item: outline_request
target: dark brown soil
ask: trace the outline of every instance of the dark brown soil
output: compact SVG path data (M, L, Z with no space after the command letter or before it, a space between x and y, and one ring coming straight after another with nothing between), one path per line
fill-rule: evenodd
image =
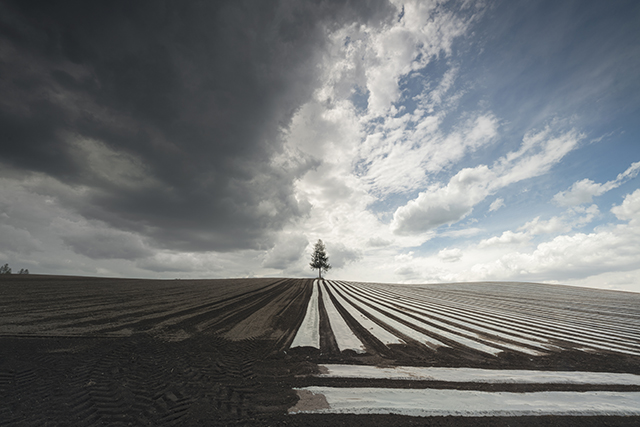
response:
M495 357L452 349L430 350L417 344L388 348L372 342L368 353L339 352L321 305L322 351L309 348L288 349L303 318L311 291L311 279L253 279L194 281L161 281L13 275L0 279L0 426L125 425L276 425L319 426L376 425L384 426L421 425L439 426L640 425L640 417L436 417L422 418L391 415L286 415L298 398L293 388L313 385L385 387L400 385L387 380L350 380L313 377L319 363L436 366L624 372L640 374L640 358L613 353L591 353L568 350L537 358L508 352ZM518 392L544 390L607 390L640 391L638 387L609 386L523 385L492 385L414 381L401 385L414 388L429 387Z

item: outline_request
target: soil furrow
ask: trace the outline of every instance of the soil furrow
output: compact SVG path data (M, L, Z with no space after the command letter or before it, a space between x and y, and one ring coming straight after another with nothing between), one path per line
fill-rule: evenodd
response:
M453 391L496 393L576 392L629 393L640 392L639 386L600 384L528 384L452 381L317 377L323 363L388 367L397 372L400 366L529 370L570 371L640 374L640 356L607 350L608 344L620 345L639 335L640 299L634 296L549 285L521 285L497 283L405 286L332 281L320 287L318 301L320 349L289 348L303 320L312 291L313 279L249 279L198 281L160 281L78 278L43 278L0 278L0 426L61 425L262 425L350 425L368 423L375 425L541 425L634 425L640 418L607 416L581 417L550 416L469 418L451 417L420 419L396 415L286 415L299 399L294 388L318 387ZM430 348L408 337L390 325L427 335L435 327L492 344L504 350L497 357L482 354L437 334L432 334L450 347ZM346 334L345 325L336 326L341 332L334 331L325 304L332 304L331 316L340 318L364 345L367 352L340 351L335 333ZM500 343L526 344L528 339L541 345L555 345L559 349L541 357L523 354ZM377 338L373 330L385 337L386 343ZM128 333L120 338L107 335Z

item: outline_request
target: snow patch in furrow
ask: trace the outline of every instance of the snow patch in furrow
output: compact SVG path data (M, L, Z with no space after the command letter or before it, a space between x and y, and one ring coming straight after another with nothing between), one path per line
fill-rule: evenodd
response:
M433 310L425 309L423 304L402 302L393 301L392 305L412 310L414 315L443 329L448 330L459 336L468 337L511 349L515 351L536 356L540 356L546 353L517 345L494 338L480 336L477 332L482 332L498 336L501 338L519 342L523 344L528 345L547 350L544 345L511 335L507 337L502 334L496 332L476 325L470 324L459 318L435 314ZM452 338L464 345L484 351L476 346L467 344L474 341L464 338ZM469 327L472 331L460 328L449 323L439 321L438 319L447 320L458 325ZM394 297L380 293L376 293L388 301ZM487 346L488 350L494 347ZM438 334L438 329L433 331Z
M315 280L313 286L313 290L304 319L290 347L291 348L308 346L320 349L319 319L318 302L318 280Z
M422 312L426 315L453 322L460 325L466 326L476 331L495 336L504 339L535 347L544 350L560 350L559 347L548 344L548 340L546 339L504 327L493 321L484 317L476 318L459 310L450 307L446 309L436 308L433 303L429 303L414 299L412 303L405 303L410 307L420 308ZM398 294L377 290L388 298L395 298L404 297L404 294ZM500 340L492 340L488 338L482 338L510 348L507 344ZM483 322L492 329L481 326L476 322ZM528 354L538 355L543 353L532 351Z
M464 320L464 315L448 313L432 308L429 304L417 302L408 302L400 303L395 301L392 303L421 313L421 317L426 318L430 321L445 328L448 328L460 334L474 337L483 341L498 345L519 352L536 356L541 356L547 353L513 344L504 340L514 341L518 343L544 350L560 350L559 347L548 344L542 344L539 338L535 341L523 337L523 333L514 333L498 326L490 325L497 329L501 329L503 333ZM460 329L448 323L440 322L436 319L446 320L461 326L465 326L473 330ZM377 293L384 298L390 299L395 298L391 293ZM475 332L481 332L490 336L481 336ZM495 336L498 338L491 338Z
M534 325L541 330L549 330L562 336L566 341L572 341L575 336L589 340L593 340L597 342L607 341L611 346L623 349L640 350L638 340L631 340L622 338L620 334L616 334L609 331L604 331L596 327L587 328L557 320L553 321L540 319L537 315L535 317L525 314L516 314L510 313L509 318L519 322L524 322L528 325Z
M500 321L510 314L503 311L497 314L486 314L484 312L497 313L489 310L465 303L452 302L448 301L445 303L439 302L437 303L429 302L429 299L418 299L411 297L414 302L427 305L430 309L434 309L447 315L456 314L452 319L464 318L479 322L490 324L493 329L497 325L511 325L511 323L507 323ZM541 342L548 342L548 340L542 337L527 334L517 329L502 328L497 327L511 334L517 334L521 336L525 336L533 340ZM391 298L397 298L410 299L403 293L386 291L386 295ZM362 284L361 287L366 292L371 290Z
M588 347L600 349L614 352L627 354L636 356L640 356L640 352L622 349L617 346L611 345L601 345L583 341L575 339L566 339L574 343L575 343L584 345ZM590 351L590 349L581 349L581 351Z
M601 416L640 416L640 392L535 392L523 393L501 392L487 392L470 390L365 388L337 388L316 386L296 389L300 398L299 402L289 410L289 414L306 413L379 414L394 414L410 416L476 416L540 416L544 415Z
M593 331L580 328L571 329L567 325L557 322L550 322L530 317L503 312L499 314L506 320L511 320L526 323L517 325L520 330L533 332L539 334L544 334L550 337L583 345L588 347L634 355L640 355L634 344L632 348L627 345L620 344L618 340L611 342L608 338L607 334L600 334L598 330ZM485 310L488 312L496 312L492 310ZM478 318L483 316L478 313ZM581 334L579 337L574 334Z
M488 308L492 307L516 313L523 313L545 319L552 318L556 320L569 319L572 325L583 325L590 329L604 326L609 331L618 336L626 335L630 331L632 339L636 341L639 337L636 318L640 317L637 308L640 297L633 301L634 294L627 294L619 293L623 298L608 299L611 293L606 294L595 290L589 290L585 293L576 293L576 288L571 288L571 292L557 292L562 291L561 287L555 287L552 293L545 292L541 294L531 290L531 286L521 287L503 287L499 290L492 291L485 285L479 299L472 296L471 300L456 298L456 302L463 304L471 302L476 305L479 300L483 308ZM433 287L426 288L420 287L432 298L451 301L450 286L444 293ZM466 290L459 289L460 296L469 294L473 287L466 286ZM372 285L379 288L388 289L385 285ZM606 312L606 316L599 315ZM610 309L615 306L615 310Z
M394 315L400 318L437 335L455 342L462 346L495 356L504 351L502 349L489 346L461 335L462 330L448 325L447 326L459 333L454 333L440 327L436 327L424 322L417 324L416 316L424 321L438 325L442 327L443 323L414 312L411 313L412 317L406 315L400 312L397 307L380 302L376 302L360 293L360 297L368 302L384 308L386 311L393 312ZM471 334L467 331L463 331L467 334Z
M637 330L638 322L632 317L634 313L630 311L622 323L620 316L626 311L619 300L615 306L620 308L615 311L608 311L606 303L599 300L597 304L585 302L582 298L576 295L562 298L555 294L550 294L543 297L537 297L529 291L523 294L519 294L515 299L513 295L504 299L497 299L493 296L487 294L487 299L483 301L485 306L494 306L514 312L526 312L542 318L552 318L559 321L568 321L571 325L603 328L612 332L617 336L624 335L634 339L638 338ZM526 296L527 303L522 302L522 296ZM500 302L496 306L496 301Z
M580 385L584 384L607 385L625 385L640 386L640 375L620 373L573 371L504 370L494 369L459 368L427 367L398 366L392 367L380 367L360 365L325 364L319 366L321 373L317 377L336 378L353 378L426 381L461 382L500 384L569 384Z
M338 347L340 351L351 350L355 351L357 353L365 353L366 350L362 342L357 337L349 327L346 322L335 307L329 296L326 284L325 284L322 294L323 303L329 319L329 323Z
M366 310L370 312L379 320L389 326L389 327L410 338L426 345L430 348L434 349L438 347L449 347L449 346L433 338L407 326L406 325L391 318L384 314L381 310L367 306ZM341 286L338 287L345 292L345 296L350 293Z
M528 354L534 356L544 356L549 354L548 352L544 352L527 348L495 339L484 338L484 341L501 346L520 353ZM561 350L557 346L556 349Z
M341 306L345 308L354 319L370 333L381 342L386 345L395 344L405 344L405 342L380 326L359 311L349 302L343 298L333 285L331 288L331 293L338 301ZM333 282L329 282L330 286Z
M491 305L482 300L483 311L488 314L501 317L509 315L512 320L529 323L534 322L543 328L550 328L554 330L560 330L572 336L576 331L583 336L587 335L587 339L591 337L599 340L606 338L614 341L614 343L628 342L632 346L639 344L634 336L631 342L620 338L620 333L612 331L607 331L599 330L597 326L591 324L589 328L584 328L577 324L563 322L559 320L553 321L543 320L537 311L525 310L523 306L520 310L507 308L507 312L501 304L499 311L495 309L486 309ZM456 302L455 305L470 305L467 303L462 303Z

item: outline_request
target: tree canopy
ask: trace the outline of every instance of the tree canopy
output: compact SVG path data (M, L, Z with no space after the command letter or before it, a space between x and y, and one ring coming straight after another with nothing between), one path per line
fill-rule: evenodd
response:
M322 272L326 272L330 270L331 266L328 261L328 255L327 257L325 246L321 239L318 239L317 243L315 244L313 253L312 253L310 265L312 270L318 269L318 278L322 278Z
M12 274L12 270L7 263L3 265L0 265L0 275L4 275L4 274L8 275ZM17 274L29 274L29 270L27 269L20 269L19 273Z

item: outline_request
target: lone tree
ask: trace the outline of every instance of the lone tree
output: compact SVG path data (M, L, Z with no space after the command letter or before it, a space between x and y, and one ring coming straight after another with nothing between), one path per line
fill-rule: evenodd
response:
M326 255L325 246L320 238L315 245L310 264L312 270L318 269L318 278L321 279L322 277L322 271L326 272L330 270L331 266L328 261L328 256Z

